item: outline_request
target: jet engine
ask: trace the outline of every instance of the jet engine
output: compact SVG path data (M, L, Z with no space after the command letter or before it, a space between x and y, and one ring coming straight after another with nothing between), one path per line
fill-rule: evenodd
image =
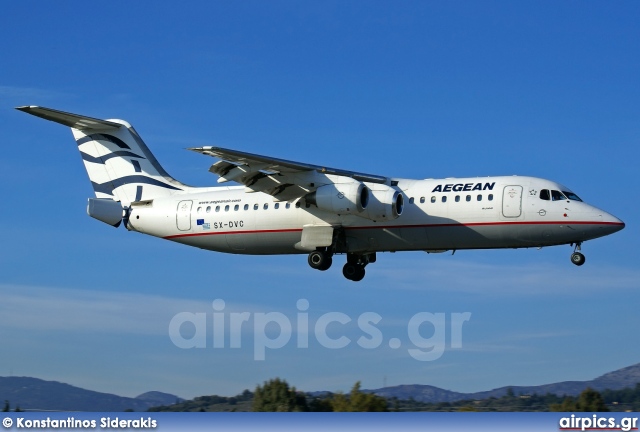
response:
M368 206L370 195L369 189L361 182L356 181L349 183L329 184L320 187L315 191L305 196L306 202L310 204L315 205L320 209L339 214L358 214L364 211Z
M378 222L396 219L402 214L404 206L404 197L401 192L388 186L380 185L376 185L371 187L369 203L365 211L357 215Z

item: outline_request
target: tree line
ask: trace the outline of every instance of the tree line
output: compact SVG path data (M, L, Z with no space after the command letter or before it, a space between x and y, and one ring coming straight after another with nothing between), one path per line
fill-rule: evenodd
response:
M4 407L2 411L3 412L9 412L11 411L10 406L10 402L7 400L5 400ZM14 412L23 412L23 411L17 404L16 407L14 410Z
M548 411L569 412L640 411L640 383L633 388L618 390L606 390L599 392L588 387L578 396L560 396L549 393L543 395L533 394L515 394L511 388L503 397L491 397L479 400L463 400L452 402L427 403L409 399L385 398L369 392L362 392L360 382L356 382L349 393L304 393L291 386L283 379L275 378L258 385L253 392L246 390L242 393L233 397L213 396L204 396L169 406L151 408L149 411L246 411L273 412L366 412L395 411L399 412L422 411L480 411L499 412Z
M253 401L253 411L260 412L379 412L388 411L388 404L386 399L371 393L365 393L360 390L360 382L356 382L348 395L340 393L308 398L304 393L296 391L295 387L290 387L286 381L277 378L268 381L256 388Z

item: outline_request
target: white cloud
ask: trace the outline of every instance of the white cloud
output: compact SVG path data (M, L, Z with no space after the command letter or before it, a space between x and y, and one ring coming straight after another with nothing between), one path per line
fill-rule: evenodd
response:
M446 351L476 352L481 353L508 352L531 352L531 346L527 343L536 340L543 340L568 338L577 336L576 332L566 331L548 331L550 332L526 333L517 333L501 335L499 338L494 338L482 341L470 342L465 342L461 348L454 349L447 347Z
M380 278L386 278L386 282L380 281L381 285L403 289L422 290L442 290L454 292L494 294L527 295L572 294L608 290L634 289L640 286L640 270L611 266L597 266L578 268L538 262L524 265L510 265L480 263L463 260L454 261L452 257L450 261L441 260L418 264L413 260L404 262L400 269L396 263L376 263L381 270Z
M210 317L213 311L211 300L190 300L145 294L28 286L0 284L0 327L36 330L89 331L113 333L166 335L171 318L180 312L204 312ZM237 304L228 304L226 310L258 310L256 306Z
M204 300L193 300L137 293L111 292L64 288L40 287L0 284L0 328L56 331L69 331L167 335L169 323L174 316L180 312L201 313L207 314L207 325L211 324L213 310L212 302L216 297ZM240 312L270 312L273 308L267 306L244 303L232 303L227 301L223 313ZM242 326L243 332L253 331L253 325ZM283 310L283 314L289 312L295 317L295 312Z
M0 86L0 97L11 99L19 99L26 104L32 104L35 100L50 99L61 97L66 97L70 95L61 92L30 87L8 86Z
M0 327L5 327L38 330L65 330L136 334L166 334L169 319L176 313L182 310L208 311L212 307L206 302L191 301L150 295L58 288L36 287L13 285L0 285Z

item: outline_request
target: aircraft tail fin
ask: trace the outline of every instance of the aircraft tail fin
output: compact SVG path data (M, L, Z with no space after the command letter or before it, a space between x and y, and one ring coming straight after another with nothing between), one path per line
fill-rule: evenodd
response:
M132 202L175 194L192 188L174 179L161 166L135 130L130 124L122 120L102 120L38 106L23 106L15 109L70 127L76 142L97 198L110 198L127 206Z

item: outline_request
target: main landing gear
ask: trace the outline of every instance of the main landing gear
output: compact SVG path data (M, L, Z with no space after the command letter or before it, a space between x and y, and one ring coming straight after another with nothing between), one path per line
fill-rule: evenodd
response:
M581 243L579 242L580 243L576 243L574 251L571 256L571 262L577 266L581 266L585 263L586 259L584 255L580 252L581 250Z
M365 266L376 261L376 254L374 253L358 255L349 253L347 256L347 262L343 268L343 275L348 279L356 282L362 280L366 274L365 270Z
M327 251L316 250L310 253L308 257L308 262L311 267L317 270L325 271L329 269L332 264L332 254Z
M376 261L376 253L364 254L357 254L347 253L347 262L343 268L343 273L344 277L352 281L359 281L363 279L365 275L365 266ZM317 250L310 253L308 257L308 262L311 267L317 270L326 271L332 264L332 252L325 250Z

